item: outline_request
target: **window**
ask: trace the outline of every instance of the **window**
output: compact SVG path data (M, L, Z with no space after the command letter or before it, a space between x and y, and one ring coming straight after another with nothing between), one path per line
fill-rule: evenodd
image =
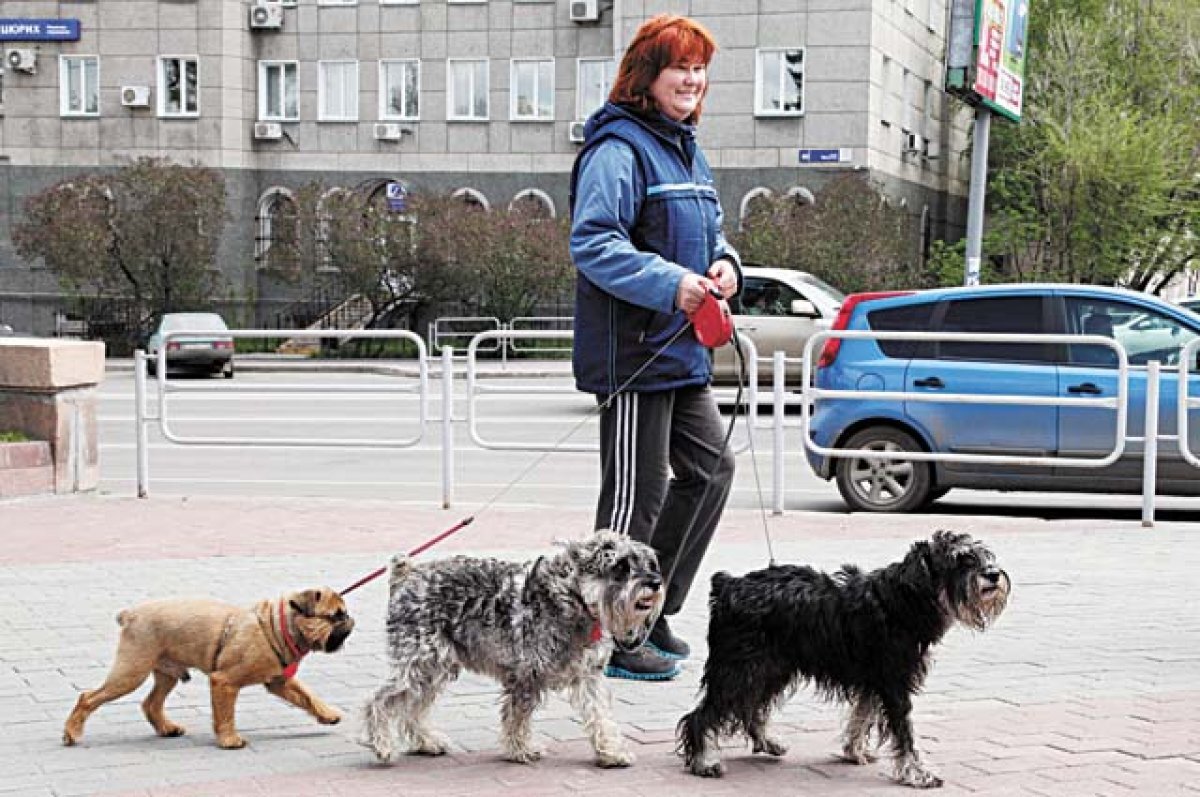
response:
M420 0L379 0L380 6L393 5L418 5Z
M515 196L508 208L508 212L512 215L531 220L555 218L556 214L553 201L545 192L538 189L526 189Z
M1068 297L1066 303L1068 330L1074 334L1099 335L1113 339L1125 349L1130 365L1145 365L1151 360L1157 360L1165 366L1177 366L1181 348L1197 336L1192 330L1173 319L1138 305L1106 300ZM1098 366L1115 368L1117 364L1116 354L1111 348L1089 344L1071 344L1070 349L1070 363L1075 365Z
M484 195L476 189L466 187L455 190L452 194L452 197L460 200L469 207L484 211L490 211L490 205Z
M746 276L741 294L730 301L731 311L738 315L783 316L789 315L792 301L806 299L800 293L790 286L777 280Z
M351 6L357 4L358 0L318 0L317 6Z
M273 188L264 194L259 203L257 220L257 231L255 243L255 258L261 268L284 269L293 266L296 253L295 248L297 241L297 215L295 202L288 190L281 188Z
M933 313L938 305L934 302L921 303L882 309L867 313L868 323L872 330L889 331L930 332ZM934 343L912 340L881 340L877 343L886 357L905 359L914 358L929 358L933 356Z
M420 62L414 58L405 60L385 60L380 62L380 102L379 119L412 120L419 120Z
M259 116L260 120L286 121L299 119L297 63L293 61L259 61Z
M462 121L487 120L489 111L488 100L488 61L484 59L449 59L448 65L447 119Z
M611 90L616 71L616 61L610 58L596 59L584 59L580 58L577 64L576 119L585 120L605 103Z
M1043 334L1048 331L1044 314L1042 297L1032 296L1015 296L980 299L968 299L950 302L941 325L941 332L953 332ZM943 342L938 343L938 359L995 362L1053 362L1056 348L1053 344L1031 343Z
M358 61L319 61L318 65L319 69L319 84L318 91L319 119L323 121L356 121L358 117Z
M511 98L510 118L514 120L529 120L533 121L554 120L554 59L514 59L511 64L510 100Z
M757 51L756 68L756 114L767 116L796 116L803 115L804 52L802 48L787 49L761 49Z
M198 57L160 57L158 73L158 112L160 116L199 116L199 75Z
M99 105L99 58L95 56L65 56L60 56L60 112L62 116L98 116L100 112Z

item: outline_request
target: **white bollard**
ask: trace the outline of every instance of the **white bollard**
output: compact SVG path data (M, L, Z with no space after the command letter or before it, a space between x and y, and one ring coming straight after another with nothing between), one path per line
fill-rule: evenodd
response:
M1143 494L1142 527L1153 527L1154 521L1159 423L1160 361L1153 360L1148 363L1146 392L1145 425L1143 448Z

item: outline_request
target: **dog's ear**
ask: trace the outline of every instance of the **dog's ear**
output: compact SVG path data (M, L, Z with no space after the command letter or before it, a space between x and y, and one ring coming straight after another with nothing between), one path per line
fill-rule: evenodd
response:
M294 598L289 601L290 605L294 611L306 617L311 617L315 612L323 596L322 590L316 589L310 589L298 594L299 601Z

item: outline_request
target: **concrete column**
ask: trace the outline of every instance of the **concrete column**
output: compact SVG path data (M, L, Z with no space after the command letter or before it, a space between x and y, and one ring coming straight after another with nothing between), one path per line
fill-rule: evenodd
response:
M96 416L97 387L104 379L104 343L76 340L6 337L0 339L0 431L18 431L31 439L49 443L54 467L54 492L62 494L96 489L99 478L99 459Z

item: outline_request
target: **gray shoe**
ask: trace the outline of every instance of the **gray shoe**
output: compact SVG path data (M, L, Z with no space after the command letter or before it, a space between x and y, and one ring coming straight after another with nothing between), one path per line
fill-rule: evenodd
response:
M666 616L660 616L649 636L646 645L651 648L662 657L673 660L684 660L690 656L690 648L688 644L671 632Z
M672 661L659 655L648 646L644 646L629 652L614 650L610 657L609 664L604 670L607 677L646 681L661 681L673 679L680 673L680 668Z

